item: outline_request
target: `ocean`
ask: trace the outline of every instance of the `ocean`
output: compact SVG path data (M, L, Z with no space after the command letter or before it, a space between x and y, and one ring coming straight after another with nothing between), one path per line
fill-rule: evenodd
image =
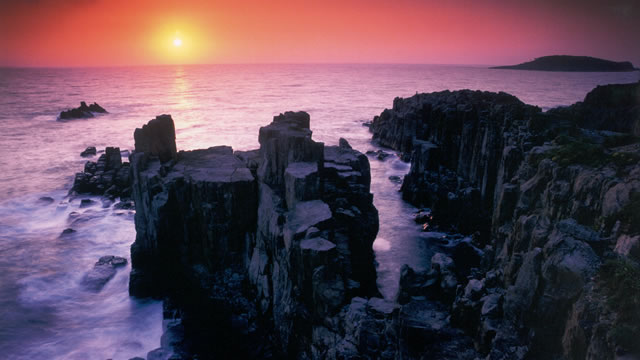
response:
M145 354L160 345L162 330L162 304L158 301L128 297L128 264L99 292L86 291L79 283L101 255L129 256L129 247L136 237L132 211L103 207L100 202L81 209L79 200L90 197L66 198L75 172L81 171L86 160L79 155L87 146L119 146L122 150L133 149L133 130L160 114L171 114L175 122L178 150L187 150L227 144L238 150L258 148L258 127L269 124L273 116L288 110L304 110L310 114L314 140L333 145L343 136L359 151L379 150L362 124L392 105L394 97L441 90L472 89L509 92L525 102L546 109L581 101L589 90L600 84L638 82L640 73L553 73L532 71L494 70L479 66L412 65L230 65L52 69L0 69L0 277L0 357L11 359L124 359ZM400 267L406 263L419 270L427 266L431 251L429 240L442 234L422 231L410 218L415 209L401 201L398 184L389 180L389 176L403 176L410 166L394 156L382 162L371 156L373 201L380 213L380 231L374 244L381 294L391 300L396 293ZM90 119L55 121L60 111L79 105L80 101L97 102L110 112ZM77 230L71 237L58 237L68 226ZM53 203L41 202L40 197L53 197Z

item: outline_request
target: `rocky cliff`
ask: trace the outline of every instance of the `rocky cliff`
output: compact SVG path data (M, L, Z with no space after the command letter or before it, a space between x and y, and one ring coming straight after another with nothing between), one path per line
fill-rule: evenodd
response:
M167 296L172 308L180 314L187 340L177 344L166 338L163 344L173 345L175 355L208 357L217 356L251 357L332 358L357 351L361 344L346 335L355 333L346 317L353 301L365 315L375 313L367 298L373 298L380 311L390 313L394 308L378 297L372 247L378 228L378 214L372 203L369 163L366 156L354 150L343 140L340 146L328 146L312 140L309 114L289 112L274 117L272 124L259 129L260 150L237 152L225 146L193 151L176 151L173 121L170 116L160 116L135 132L136 148L131 157L132 193L136 207L136 240L131 249L133 270L130 279L130 293L136 296Z
M571 107L544 112L507 94L472 91L447 91L395 99L392 107L374 119L371 127L373 138L381 144L398 150L411 159L411 169L404 179L402 194L407 201L426 209L419 215L420 221L450 232L460 232L469 236L464 242L469 251L435 254L430 272L416 273L408 268L403 269L399 302L405 302L420 296L439 300L450 310L451 323L473 337L476 350L489 358L527 358L610 359L623 354L638 353L640 307L637 302L639 233L637 212L640 208L640 145L633 135L638 119L634 112L638 108L637 84L599 87L587 95L585 101ZM611 129L611 122L593 119L620 113L629 114ZM455 269L471 260L475 263L468 272L460 272ZM627 133L614 133L606 130L623 130Z

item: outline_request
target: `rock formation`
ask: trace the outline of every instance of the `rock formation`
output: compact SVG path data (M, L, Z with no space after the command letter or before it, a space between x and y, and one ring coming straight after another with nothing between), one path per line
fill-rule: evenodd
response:
M96 162L89 161L85 162L84 171L76 173L72 187L68 194L80 194L103 195L113 199L117 197L126 198L130 197L131 185L129 162L122 162L122 156L119 147L107 147Z
M521 102L511 95L467 90L416 95L410 98L394 100L393 107L374 119L371 130L378 143L411 155L411 170L405 177L402 188L403 197L417 206L428 207L427 217L419 215L420 221L429 221L441 228L469 235L464 241L456 241L447 252L433 256L431 271L419 274L408 268L403 269L398 300L402 303L425 297L438 300L450 309L451 323L473 338L475 349L488 359L521 358L613 359L617 355L640 352L634 340L640 335L640 327L635 320L640 312L638 304L614 295L638 285L638 280L612 281L625 273L628 280L638 274L638 246L640 198L640 145L634 135L637 126L638 84L601 86L587 95L583 103L546 112ZM626 114L615 123L599 120L613 118L615 114ZM469 264L470 258L475 264L468 269L460 269L460 264ZM625 305L615 306L607 297Z
M631 134L635 136L640 136L640 81L635 83L598 86L589 93L583 101L567 107L552 109L550 112L562 117L569 118L579 126L583 128L606 130Z
M131 250L133 268L130 279L130 293L136 296L168 296L180 311L187 334L192 334L184 352L206 355L266 357L287 355L302 358L335 358L364 346L355 339L347 340L350 323L344 319L354 300L366 311L366 298L377 295L372 245L378 230L378 217L370 190L370 172L367 157L341 141L339 146L328 146L312 140L309 114L302 112L288 112L275 117L271 124L260 129L258 150L234 153L230 147L222 146L201 150L175 152L175 136L173 122L169 116L160 117L135 132L136 148L131 157L137 236ZM378 299L382 311L390 316L393 307Z
M82 101L80 107L67 110L60 113L57 120L67 120L85 118L93 118L95 113L108 113L105 109L96 103L90 104L92 105L87 105L86 102Z

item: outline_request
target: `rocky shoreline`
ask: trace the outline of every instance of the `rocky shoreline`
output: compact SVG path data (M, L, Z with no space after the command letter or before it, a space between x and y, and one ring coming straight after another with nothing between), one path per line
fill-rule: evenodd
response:
M640 217L640 143L637 130L640 84L598 86L581 103L544 112L508 94L464 90L422 94L394 100L393 107L374 118L370 126L374 142L397 151L412 167L402 181L402 198L421 209L414 218L426 229L443 232L441 239L429 238L436 251L424 273L403 265L396 301L382 299L377 289L373 244L378 230L378 212L373 205L369 160L342 138L335 147L313 141L308 113L291 111L277 116L259 132L260 149L236 152L227 145L192 151L177 151L173 118L163 114L134 132L135 146L127 164L120 161L120 149L110 148L95 162L89 162L77 176L72 192L134 199L137 238L131 249L132 270L129 289L132 296L165 299L163 346L149 353L147 359L236 357L249 358L404 359L526 359L530 358L607 359L640 354L634 340L640 333L640 308L634 300L640 296ZM116 265L100 260L94 271L111 275ZM382 160L391 154L380 151L368 154Z
M411 155L411 169L405 178L402 189L403 198L415 205L429 208L428 221L441 228L470 235L470 245L483 255L479 265L466 276L447 277L442 271L468 259L464 257L439 255L432 260L432 270L426 274L403 269L400 300L416 295L437 298L451 311L450 322L474 339L475 349L488 359L521 358L611 359L624 355L637 355L639 350L634 340L640 332L637 321L640 307L625 296L635 297L633 290L624 296L618 295L626 287L634 288L637 280L615 281L614 273L638 274L638 231L634 214L638 207L640 145L634 131L636 116L619 117L617 123L588 120L589 115L638 114L640 83L600 86L587 95L583 103L544 112L507 94L472 91L447 91L394 99L394 106L374 119L371 128L375 140L384 145ZM612 133L612 126L626 133Z

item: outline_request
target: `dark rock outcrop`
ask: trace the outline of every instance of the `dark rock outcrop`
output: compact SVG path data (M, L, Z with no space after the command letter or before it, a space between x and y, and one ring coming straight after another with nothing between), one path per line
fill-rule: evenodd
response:
M581 72L626 72L636 70L631 62L618 62L597 58L585 56L555 55L538 57L532 61L516 65L491 67L494 69L532 70L543 71Z
M429 217L421 216L418 221L471 235L470 240L457 243L458 255L452 247L447 254L435 254L430 272L418 273L403 268L399 297L401 304L423 296L440 301L451 308L451 324L462 329L474 339L475 349L489 358L613 358L616 352L636 351L624 339L639 335L640 330L627 326L622 329L612 324L632 310L612 308L602 294L621 284L610 284L604 288L595 279L601 277L601 264L619 257L637 263L639 226L635 225L640 219L635 214L640 208L640 144L635 136L638 84L601 86L588 94L583 103L542 113L539 108L527 105L510 95L466 90L417 95L407 99L395 99L393 107L374 119L371 129L374 139L381 144L411 155L411 169L403 181L403 198L416 205L430 208ZM468 268L458 269L458 264L468 264L473 257L473 264ZM618 130L626 133L614 133L602 130Z
M635 83L598 86L586 95L584 100L568 107L553 109L549 112L559 116L572 119L579 127L597 130L605 130L631 134L635 136L640 136L640 81Z
M134 133L135 146L136 152L143 152L149 155L157 156L162 163L176 158L177 151L175 143L175 126L173 120L170 115L159 115L141 128L136 129Z
M70 195L77 194L103 195L113 199L117 197L126 198L130 196L131 179L130 174L129 162L122 162L121 153L119 147L107 147L103 153L96 162L86 161L83 172L76 173L73 185L69 192Z
M288 112L275 117L271 124L259 130L260 151L234 153L230 147L219 147L171 154L176 145L173 125L157 126L157 119L147 125L147 131L136 130L136 151L131 155L137 236L131 250L133 268L130 279L130 293L137 296L169 296L182 308L185 333L195 334L190 351L206 355L268 357L283 354L304 358L340 357L347 350L336 346L346 338L345 310L356 296L370 297L377 294L372 245L378 230L378 215L372 203L369 162L365 156L341 141L341 146L326 146L311 139L309 114ZM350 342L344 346L360 348L366 345Z
M83 151L82 151L80 155L83 157L88 157L93 156L97 154L97 149L93 146L89 147L88 147Z
M82 101L80 107L67 110L60 113L57 120L67 120L85 118L93 118L95 113L107 113L107 111L102 107L95 102L91 105L87 105L86 102Z

